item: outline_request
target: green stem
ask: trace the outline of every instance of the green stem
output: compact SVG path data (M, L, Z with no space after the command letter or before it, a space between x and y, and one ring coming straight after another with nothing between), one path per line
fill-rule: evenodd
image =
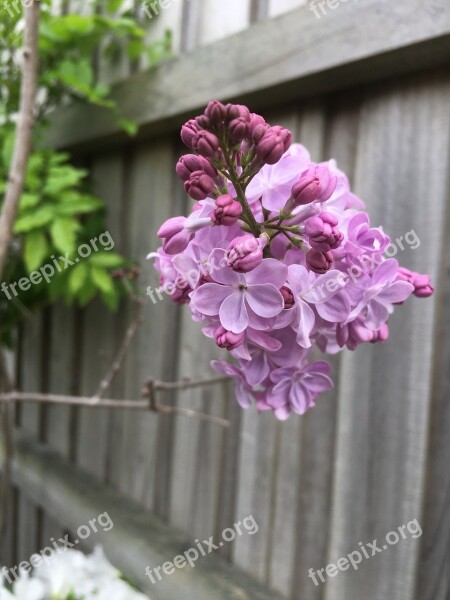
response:
M237 197L243 209L243 214L255 237L259 237L262 231L261 225L258 224L252 212L245 196L245 193L241 185L238 174L237 175L233 161L226 151L224 155L229 172L229 176L230 180L234 186L237 194Z

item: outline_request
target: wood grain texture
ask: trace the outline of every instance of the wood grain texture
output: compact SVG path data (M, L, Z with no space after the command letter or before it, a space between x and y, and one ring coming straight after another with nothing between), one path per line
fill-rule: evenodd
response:
M296 9L303 5L307 4L307 0L269 0L269 14L271 17L279 15Z
M307 7L258 23L248 30L212 44L207 50L201 48L148 72L138 74L115 88L114 95L126 116L140 124L142 136L158 135L172 131L197 110L205 106L213 94L223 100L234 99L250 103L257 109L313 94L354 86L362 81L369 81L446 62L450 51L450 5L444 0L411 0L407 3L393 3L388 0L367 0L355 10L348 4L341 6L330 19L316 19ZM97 109L68 107L54 115L46 143L56 147L99 147L126 140L111 115Z
M102 485L94 478L85 474L70 466L56 454L29 440L19 439L14 468L14 476L19 486L26 486L31 497L38 503L46 506L56 522L63 522L67 528L76 531L80 524L88 523L92 516L104 511L106 505L114 526L110 531L99 531L97 535L86 538L86 546L91 549L95 543L101 543L110 559L154 600L212 600L281 600L280 596L265 589L239 570L231 567L212 554L198 561L193 569L187 567L153 585L145 575L145 567L162 565L192 547L193 541L153 517L150 512L142 510L140 505L124 500L123 496Z
M84 311L83 320L84 332L81 351L80 376L80 394L90 396L95 394L101 380L109 369L120 343L119 333L125 328L117 323L116 318L98 298ZM108 208L108 220L106 224L106 236L96 242L98 249L113 251L120 248L122 229L121 196L122 166L120 153L104 154L95 160L90 168L94 193L104 200ZM80 409L78 415L77 437L78 436L76 461L80 466L96 476L101 480L105 480L110 443L110 422L112 418L112 410L105 414L100 410ZM110 395L114 398L114 388ZM96 251L92 247L92 255Z
M432 379L433 332L436 309L436 299L423 303L412 299L392 320L391 329L392 340L383 348L364 348L353 354L344 354L341 376L333 504L333 517L329 554L331 561L357 548L359 543L376 538L382 540L387 533L415 519L421 520ZM420 250L413 250L404 242L405 250L397 256L402 263L419 271L429 271L436 280L443 237L442 217L447 199L447 164L441 163L448 151L448 77L436 74L368 90L362 107L355 182L356 191L365 198L374 223L382 222L395 240L414 229L421 240ZM390 595L400 600L414 598L420 542L410 537L366 564L358 573L343 573L327 584L326 600L352 593L378 600ZM433 211L422 201L424 197L433 198Z

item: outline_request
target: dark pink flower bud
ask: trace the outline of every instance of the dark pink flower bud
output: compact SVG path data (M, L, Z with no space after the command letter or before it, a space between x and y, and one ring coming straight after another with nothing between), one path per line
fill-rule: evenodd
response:
M258 238L257 240L252 234L248 234L236 238L229 244L227 252L228 266L232 267L235 271L245 273L250 271L257 267L263 260L263 249L267 243L267 239Z
M281 127L278 126L269 128L257 145L256 150L258 158L267 164L273 165L277 163L289 148L292 142L292 135L290 131Z
M245 119L248 122L250 119L250 111L246 106L242 105L227 104L225 108L226 108L226 118L228 122L230 122L236 119L241 118Z
M266 122L262 116L256 114L252 114L250 120L250 132L254 143L258 144L266 133L270 129L270 125L266 123Z
M294 296L292 292L288 287L284 286L280 289L281 296L282 294L284 301L284 308L287 309L293 308L295 305L295 300Z
M190 120L182 127L181 132L181 136L182 140L186 146L190 148L194 148L193 143L195 137L199 131L199 128L195 120Z
M316 201L323 202L329 199L335 190L337 185L337 178L332 175L328 167L323 165L312 165L308 170L303 173L298 181L294 186L291 193L295 205L304 205Z
M397 280L405 281L413 285L415 289L413 293L416 297L422 298L426 298L431 296L434 294L435 290L434 286L431 285L431 279L429 275L423 275L416 272L411 271L403 267L399 267L397 275Z
M312 247L318 250L325 252L338 248L341 244L343 239L343 234L337 229L338 219L330 213L323 212L318 216L312 217L305 222L305 233L309 238L309 242Z
M185 190L193 199L198 201L206 199L213 191L215 186L214 181L208 174L203 171L196 171L191 174L190 179L185 182Z
M318 274L323 274L327 272L331 267L333 263L333 256L331 252L322 252L313 248L308 253L306 256L306 262L309 269Z
M213 178L217 177L217 172L207 159L203 157L192 154L188 154L181 157L177 164L176 169L177 174L183 181L187 181L194 171L203 171L211 177Z
M217 345L221 348L231 351L242 345L245 339L245 332L238 334L233 333L227 330L220 325L215 332L215 340Z
M217 158L219 155L220 144L219 140L216 135L208 131L202 131L204 130L198 132L193 141L195 149L203 156L207 158Z
M210 121L207 116L203 115L201 115L197 117L196 116L195 120L200 130L208 130L208 132L211 128L211 124Z
M413 284L415 288L414 295L419 298L427 298L433 295L435 291L434 287L431 283L431 279L429 275L415 274L414 282Z
M211 215L211 219L215 225L221 225L230 226L235 224L241 215L243 210L241 204L230 195L226 194L218 197L216 200L216 210Z
M225 119L227 114L226 108L220 101L214 100L209 103L205 111L205 114L209 121L212 126L217 127L221 125Z
M249 124L247 120L241 117L240 117L230 122L229 127L230 140L233 145L241 143L245 138L249 136L250 132Z

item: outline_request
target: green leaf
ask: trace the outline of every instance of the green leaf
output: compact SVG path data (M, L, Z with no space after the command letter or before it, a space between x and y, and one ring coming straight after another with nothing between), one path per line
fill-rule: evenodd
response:
M45 193L51 196L57 196L63 191L76 185L87 175L86 171L80 169L76 169L68 165L64 165L66 166L54 167L50 169L44 190Z
M123 0L108 0L107 4L107 8L108 12L112 13L116 13L120 8L122 6Z
M80 263L71 270L69 277L69 290L73 296L77 295L80 290L81 290L87 279L89 269L85 263Z
M27 210L25 209L31 208L39 204L40 199L39 195L35 194L23 193L20 199L20 206L19 210L22 211Z
M119 295L114 288L112 291L107 293L102 291L101 292L101 296L103 301L110 310L115 311L117 310L119 303Z
M85 306L93 299L97 292L97 289L93 282L88 279L80 290L77 294L76 298L81 307Z
M117 254L113 252L99 252L94 254L90 258L90 264L96 267L105 268L117 268L123 266L125 262L124 258Z
M23 216L19 216L15 223L14 230L15 233L24 233L44 226L51 222L55 216L55 207L50 205L45 205L40 207L32 212L28 211Z
M127 133L131 136L135 136L138 131L139 127L138 124L133 121L128 120L123 118L118 118L117 122L120 127Z
M76 233L81 227L80 223L74 219L69 217L58 217L52 224L50 230L51 235L54 245L60 252L72 254L76 248Z
M8 169L10 164L14 147L14 141L15 137L14 132L9 132L5 137L3 142L3 146L1 156L2 156L3 164L6 170Z
M93 267L90 273L91 279L98 289L107 294L113 291L114 287L112 279L110 275L106 271L102 269L97 267Z
M32 231L26 234L24 246L24 260L26 269L30 272L35 270L42 265L45 258L47 258L50 253L49 243L44 232L40 230Z
M62 203L58 205L57 211L59 215L66 216L88 213L89 212L93 212L103 207L104 205L102 201L92 196L75 193L64 194L62 198Z

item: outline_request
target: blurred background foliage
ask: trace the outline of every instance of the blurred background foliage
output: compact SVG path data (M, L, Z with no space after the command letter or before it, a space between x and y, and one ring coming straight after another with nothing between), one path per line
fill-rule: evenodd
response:
M141 21L136 10L127 6L124 0L110 0L105 4L86 0L80 14L69 13L64 5L56 11L50 0L42 0L39 39L40 60L38 78L39 88L36 106L36 121L33 137L33 147L26 174L25 184L3 281L8 286L47 264L52 264L52 257L66 256L73 261L80 246L106 231L105 206L108 198L98 198L89 191L89 171L72 165L68 153L41 148L39 144L43 131L48 125L48 115L54 110L71 102L91 103L111 112L121 126L131 137L136 133L136 125L121 116L120 109L111 97L110 87L98 81L99 64L115 63L126 58L133 62L144 60L150 67L171 56L171 35L168 30L163 38L151 43L146 42L145 18ZM4 292L0 292L0 337L4 344L11 345L16 326L34 310L62 298L67 302L85 306L98 295L111 310L116 309L122 295L134 290L127 273L135 273L132 260L102 248L73 266L55 275L49 284L43 281L9 300ZM20 73L23 27L23 8L19 0L14 4L10 0L0 8L0 208L3 200L13 148L20 90Z

